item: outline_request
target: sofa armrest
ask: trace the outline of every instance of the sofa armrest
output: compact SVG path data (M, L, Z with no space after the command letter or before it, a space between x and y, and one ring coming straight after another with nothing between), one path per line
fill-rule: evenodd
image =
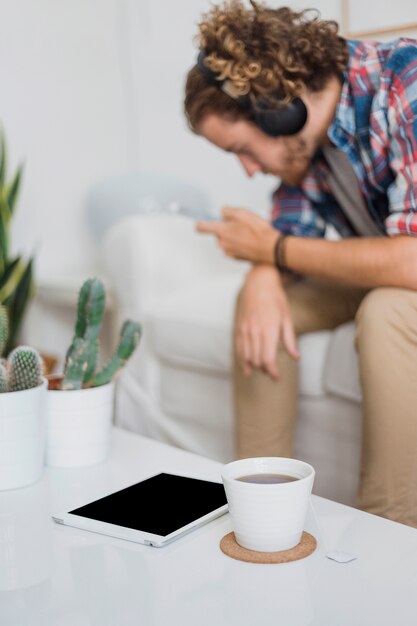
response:
M249 264L227 258L219 248L214 237L199 234L195 230L195 221L187 217L181 216L157 215L159 216L131 216L113 226L108 232L102 244L103 261L112 284L122 315L144 319L149 311L154 310L161 298L168 293L174 293L192 285L227 274L239 274L243 277L249 268Z

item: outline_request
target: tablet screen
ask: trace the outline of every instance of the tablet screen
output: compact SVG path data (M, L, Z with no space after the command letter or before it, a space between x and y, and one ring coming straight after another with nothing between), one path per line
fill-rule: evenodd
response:
M166 536L217 509L227 504L226 497L223 484L164 473L157 475L74 510L70 511L71 514L157 535Z

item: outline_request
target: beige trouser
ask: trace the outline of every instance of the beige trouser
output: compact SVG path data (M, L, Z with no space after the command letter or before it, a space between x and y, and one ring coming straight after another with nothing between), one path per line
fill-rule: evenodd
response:
M302 280L288 286L286 290L297 335L318 330L332 329L344 322L356 319L356 349L358 353L363 400L363 435L360 485L357 506L366 511L417 527L417 292L396 288L377 288L369 291ZM281 379L278 383L260 371L255 371L248 377L244 376L235 358L234 381L238 457L259 456L292 456L295 420L297 412L298 378L298 366L281 347L278 356Z

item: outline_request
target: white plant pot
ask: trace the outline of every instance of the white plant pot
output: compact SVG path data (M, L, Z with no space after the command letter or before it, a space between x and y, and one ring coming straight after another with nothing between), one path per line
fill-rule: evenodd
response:
M31 389L12 392L0 393L0 490L13 489L31 484L39 480L42 474L44 463L45 441L45 400L47 385L46 379L40 386Z
M46 464L57 467L69 467L90 465L102 462L108 455L110 447L114 399L114 382L94 388L76 390L47 390L47 431Z

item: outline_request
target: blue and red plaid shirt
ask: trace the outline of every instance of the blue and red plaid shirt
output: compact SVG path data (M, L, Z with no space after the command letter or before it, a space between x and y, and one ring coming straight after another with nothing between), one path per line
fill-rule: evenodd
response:
M348 156L356 175L371 218L380 228L382 234L389 235L405 234L417 236L417 40L401 38L391 42L385 43L365 41L347 41L350 53L350 61L344 76L341 95L334 119L328 131L328 136L333 145ZM324 161L319 157L313 161L307 174L300 187L291 187L283 182L273 195L272 224L283 232L306 237L324 237L327 223L333 225L342 237L358 236L332 194L323 175Z

